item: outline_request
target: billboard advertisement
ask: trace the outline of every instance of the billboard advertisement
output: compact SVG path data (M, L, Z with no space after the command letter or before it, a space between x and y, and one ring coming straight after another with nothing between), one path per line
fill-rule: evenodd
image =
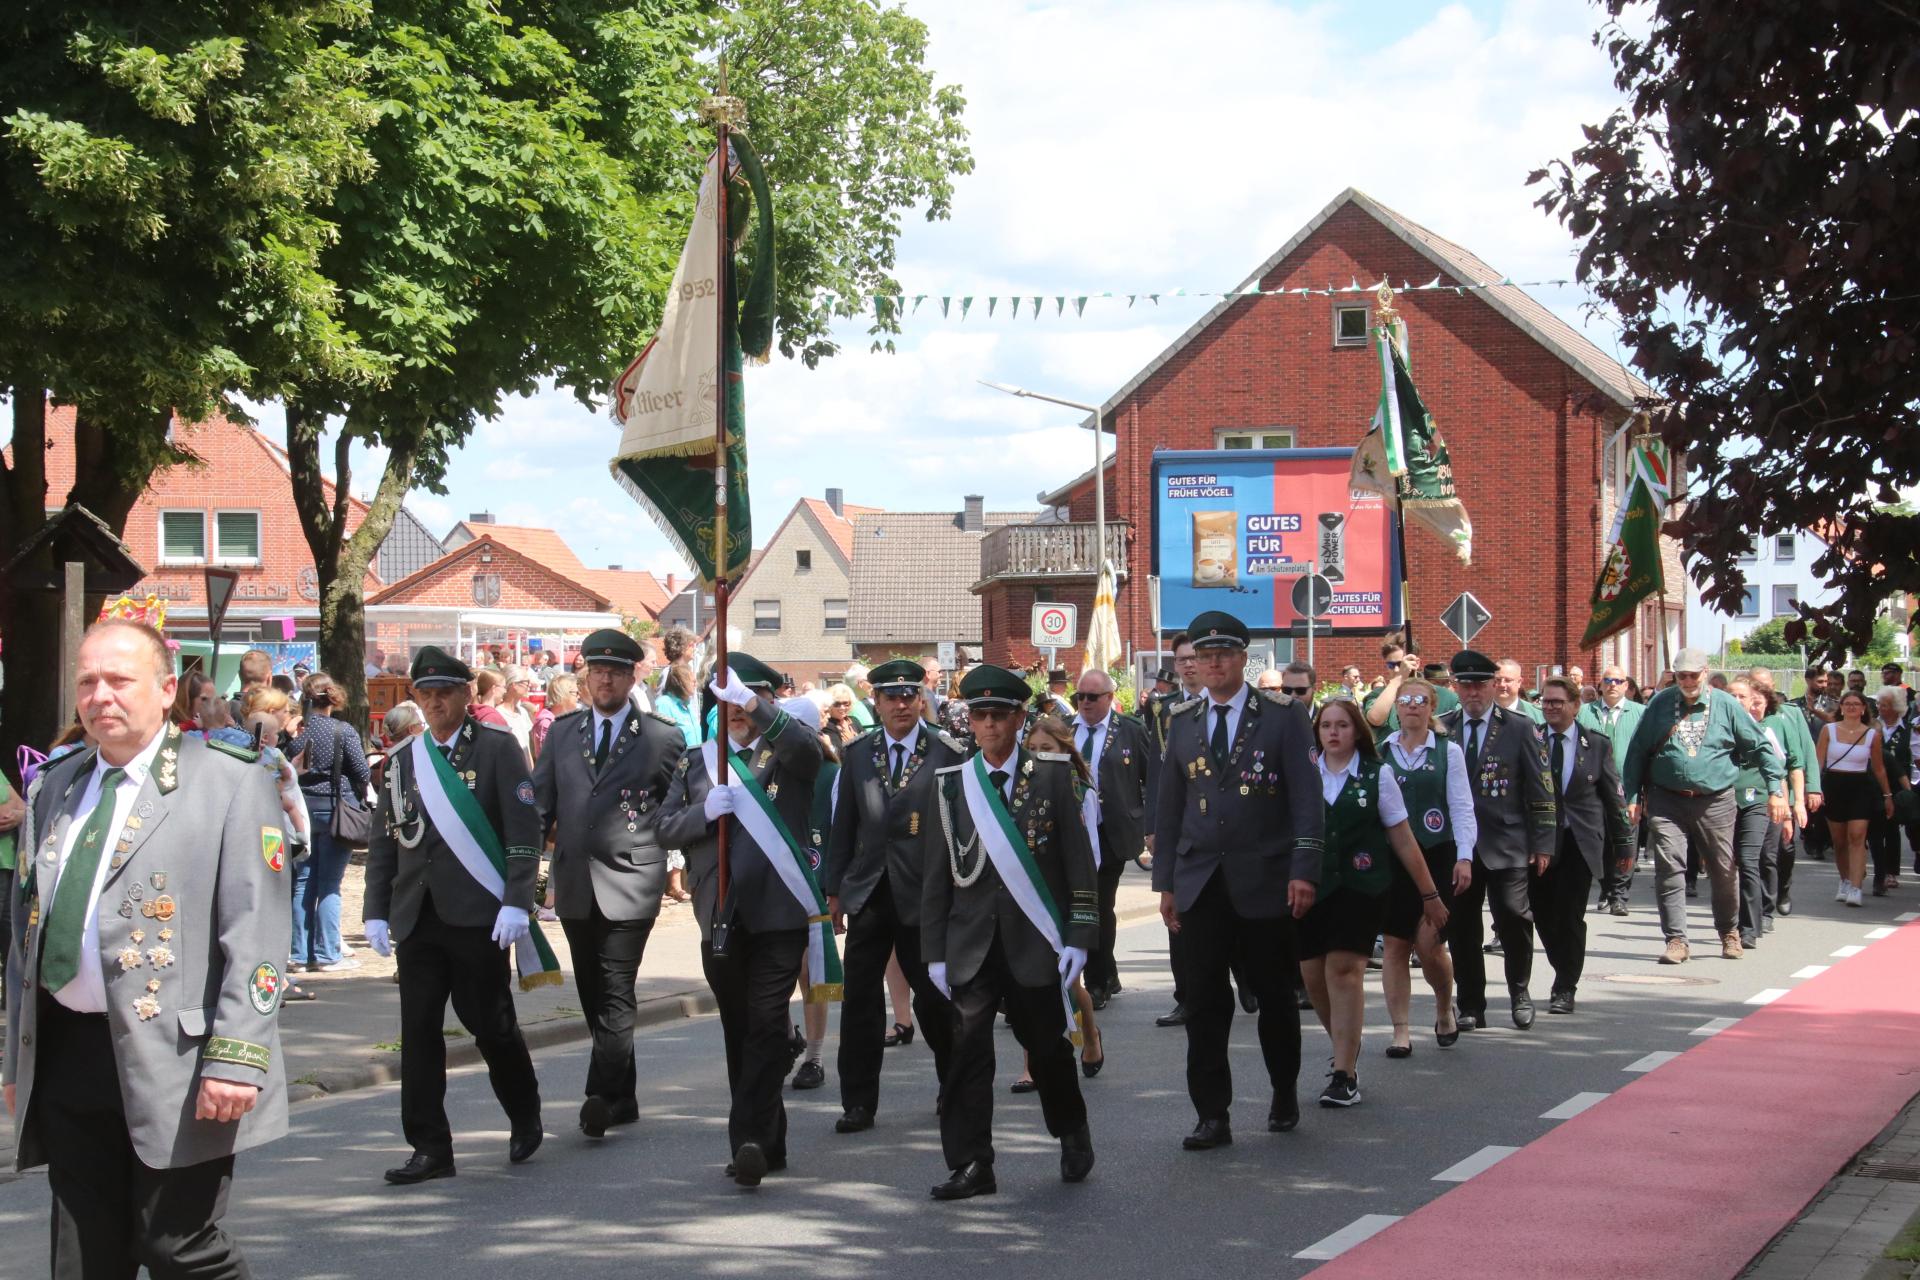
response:
M1254 634L1305 635L1305 578L1316 565L1333 586L1332 606L1313 624L1316 633L1379 634L1401 626L1395 526L1379 494L1349 490L1352 449L1164 451L1153 454L1153 563L1161 584L1161 615L1166 631L1182 629L1195 615L1218 608L1243 620Z

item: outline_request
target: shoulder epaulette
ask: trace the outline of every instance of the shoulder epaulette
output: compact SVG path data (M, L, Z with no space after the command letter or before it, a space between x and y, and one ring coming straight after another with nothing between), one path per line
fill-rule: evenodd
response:
M645 714L660 723L669 727L678 728L678 723L670 717L650 708Z
M1029 753L1036 760L1059 763L1067 763L1070 758L1067 754L1055 752L1033 751Z
M956 764L936 768L936 774L947 774L957 772L968 767L968 761Z
M206 738L205 745L215 751L250 764L258 762L261 758L261 751L243 747L213 738Z
M960 741L943 729L935 729L935 738L953 751L964 754L967 749Z
M1263 698L1278 705L1284 706L1291 705L1295 700L1293 696L1284 692L1268 689L1256 689L1257 693Z
M1202 704L1206 700L1200 696L1174 702L1170 712L1177 715Z
M556 725L563 721L569 720L587 714L589 708L584 703L571 711L557 715L552 723Z
M490 730L510 736L512 736L512 730L507 726L503 724L496 724L488 722L476 720L474 723L482 729Z

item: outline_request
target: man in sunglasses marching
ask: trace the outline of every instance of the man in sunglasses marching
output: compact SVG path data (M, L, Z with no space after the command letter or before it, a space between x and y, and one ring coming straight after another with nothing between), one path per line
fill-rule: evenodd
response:
M1599 682L1600 700L1582 706L1577 717L1578 726L1606 734L1612 748L1616 772L1623 768L1627 746L1644 712L1643 706L1627 697L1628 684L1626 671L1616 664L1603 667ZM1615 916L1628 916L1627 899L1635 869L1631 862L1622 873L1611 859L1602 864L1601 889L1601 906ZM1646 842L1646 822L1636 823L1635 847L1637 859Z
M1073 697L1078 712L1070 723L1076 747L1096 784L1098 820L1092 835L1099 894L1099 939L1086 968L1086 984L1094 1009L1101 1010L1122 989L1115 958L1117 889L1125 867L1151 845L1159 761L1142 722L1114 710L1115 682L1107 672L1091 669L1082 673Z

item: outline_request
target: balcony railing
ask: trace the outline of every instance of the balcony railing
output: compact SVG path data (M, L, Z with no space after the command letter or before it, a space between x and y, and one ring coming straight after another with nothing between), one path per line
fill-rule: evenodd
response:
M1047 579L1097 576L1098 569L1096 527L1093 523L1007 525L989 532L982 541L980 585L999 579ZM1106 529L1109 556L1120 578L1126 575L1127 524L1109 520Z

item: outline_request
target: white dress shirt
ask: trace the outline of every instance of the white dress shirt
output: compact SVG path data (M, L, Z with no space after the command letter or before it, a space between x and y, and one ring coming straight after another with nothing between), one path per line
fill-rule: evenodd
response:
M883 728L882 732L885 743L885 759L889 778L893 774L895 767L895 747L904 748L904 753L898 757L900 772L904 773L907 762L911 760L920 734L922 721L916 719L907 737L900 739L895 739L890 732Z
M1411 749L1407 746L1405 730L1398 730L1387 739L1387 748L1401 768L1409 770L1423 767L1427 757L1434 747L1444 745L1446 752L1446 796L1449 820L1456 848L1456 861L1471 861L1477 844L1477 819L1472 788L1463 747L1460 742L1443 740L1429 730L1421 746Z
M1086 739L1086 747L1082 753L1091 775L1097 777L1100 761L1110 733L1113 713L1109 710L1108 714L1099 721L1090 725L1078 717L1072 722L1076 746L1083 735Z
M1010 801L1020 759L1020 750L1016 745L1004 764L996 765L983 757L981 762L986 766L988 774L997 771L1005 771L1008 780L1003 788L1003 798Z
M1408 815L1397 780L1391 769L1383 767L1378 774L1378 812L1383 827L1389 827L1407 821ZM1330 770L1324 752L1316 755L1316 765L1320 774L1324 801L1330 806L1335 802L1348 781L1358 773L1359 755L1357 751L1340 770Z
M55 1000L78 1013L106 1013L107 999L101 963L97 911L104 881L111 869L112 846L109 842L98 862L86 906L84 930L75 978L54 994ZM111 799L113 814L102 840L116 843L167 732L164 725L125 768ZM101 801L101 778L111 765L98 757L72 812L77 816L70 822L58 852L58 862L42 900L50 912L71 852L96 803Z
M1226 719L1226 734L1229 747L1236 738L1239 723L1251 690L1250 686L1243 682L1234 695L1224 702L1216 700L1209 690L1205 707L1205 722L1203 726L1203 736L1210 744L1217 719L1216 708L1223 706L1228 708Z
M596 708L592 709L590 713L592 717L590 750L597 750L603 724L610 723L612 727L608 739L610 756L612 749L612 744L617 743L625 727L626 718L633 712L633 704L624 702L618 711L610 715L603 713Z

